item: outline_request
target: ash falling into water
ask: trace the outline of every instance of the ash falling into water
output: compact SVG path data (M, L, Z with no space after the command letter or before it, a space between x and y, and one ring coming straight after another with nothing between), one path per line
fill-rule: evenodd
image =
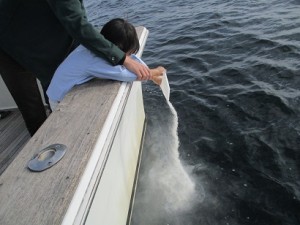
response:
M179 159L179 155L178 151L179 143L177 132L178 123L178 119L176 111L170 102L162 106L161 104L147 114L148 120L140 173L137 187L137 191L133 210L132 225L155 225L170 224L181 212L185 212L191 208L199 193L195 189L195 185L184 168ZM199 196L197 200L199 203Z

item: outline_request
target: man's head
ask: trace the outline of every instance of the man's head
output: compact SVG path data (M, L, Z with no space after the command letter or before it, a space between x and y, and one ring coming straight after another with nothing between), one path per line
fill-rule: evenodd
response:
M123 19L117 18L111 20L103 26L103 27L100 33L108 40L110 41L117 46L123 51L128 54L132 54L138 52L140 45L139 47L139 42L136 31L134 26Z

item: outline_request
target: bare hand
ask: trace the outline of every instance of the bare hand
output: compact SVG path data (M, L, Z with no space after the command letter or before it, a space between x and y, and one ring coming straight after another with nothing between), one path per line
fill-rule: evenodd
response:
M136 74L137 78L137 80L148 80L152 78L151 76L150 69L146 66L136 61L129 56L126 56L125 60L123 64L126 68L135 74Z

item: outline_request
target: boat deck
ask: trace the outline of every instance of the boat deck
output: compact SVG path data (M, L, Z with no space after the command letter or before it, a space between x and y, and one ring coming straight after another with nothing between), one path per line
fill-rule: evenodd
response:
M28 141L30 139L30 135L26 128L24 121L19 110L12 110L12 113L6 117L0 120L0 176L7 167L13 160Z

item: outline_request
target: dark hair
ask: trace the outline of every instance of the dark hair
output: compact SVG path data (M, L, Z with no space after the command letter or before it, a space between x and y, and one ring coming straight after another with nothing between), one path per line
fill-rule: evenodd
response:
M134 26L123 19L117 18L111 20L103 26L103 27L100 33L108 40L110 41L117 46L123 51L125 52L125 53L130 51L133 53L137 53L140 47L138 37Z

